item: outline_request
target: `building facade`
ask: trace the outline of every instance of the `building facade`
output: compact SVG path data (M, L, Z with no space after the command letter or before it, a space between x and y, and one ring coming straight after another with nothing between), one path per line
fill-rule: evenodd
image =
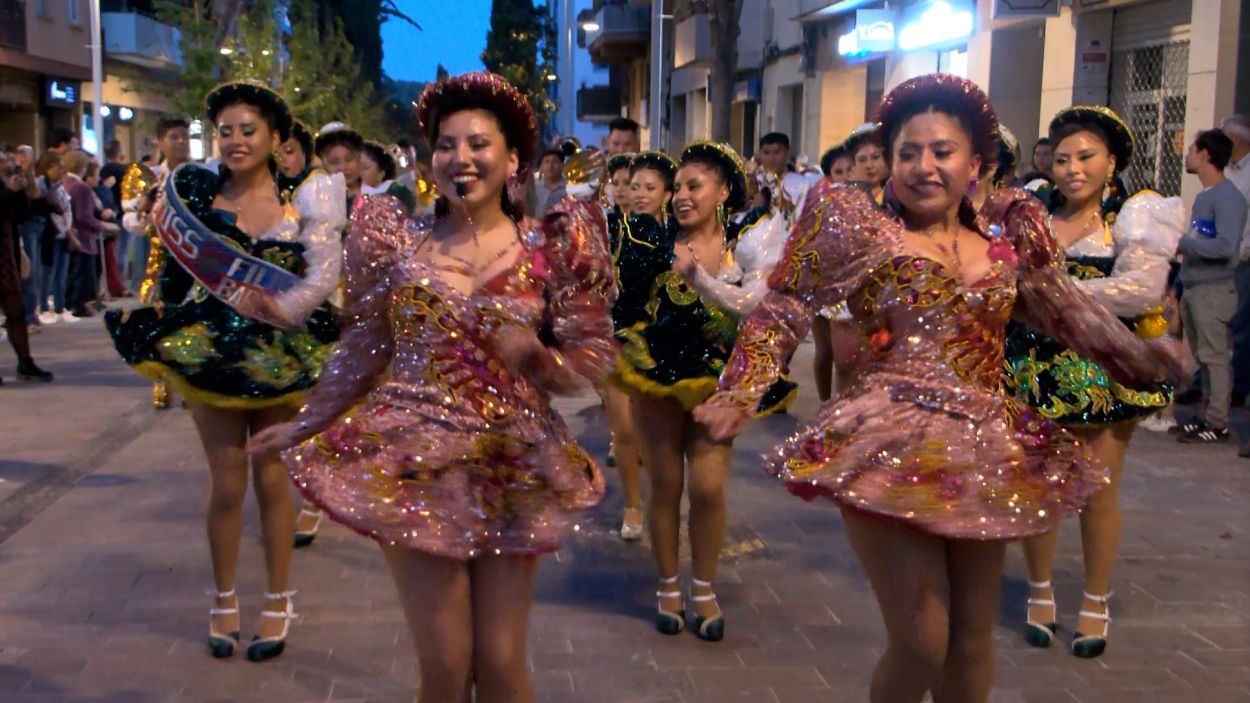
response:
M82 122L83 85L91 79L88 25L88 0L0 0L0 139L14 143L30 144L42 148L53 130L63 128L77 132Z

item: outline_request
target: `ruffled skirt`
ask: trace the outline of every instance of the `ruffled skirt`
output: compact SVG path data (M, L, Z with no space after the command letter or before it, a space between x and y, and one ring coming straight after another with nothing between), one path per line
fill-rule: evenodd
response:
M297 487L334 519L360 534L387 544L397 544L438 556L464 560L484 554L534 554L555 551L565 533L576 528L575 512L595 507L603 496L604 482L597 464L572 439L555 412L532 419L517 420L505 429L474 432L429 418L418 412L382 400L386 392L378 388L365 403L323 433L283 454Z
M790 492L809 500L822 496L866 512L894 518L931 533L952 539L1009 539L1044 533L1055 525L1061 513L1079 509L1089 496L1107 484L1107 471L1092 464L1074 438L1057 425L993 393L927 386L901 376L875 374L861 379L858 392L824 407L816 423L796 433L766 458L766 470L785 481Z

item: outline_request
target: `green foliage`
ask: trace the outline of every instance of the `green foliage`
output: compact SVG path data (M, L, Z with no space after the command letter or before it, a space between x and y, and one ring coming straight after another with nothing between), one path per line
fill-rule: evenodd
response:
M540 126L546 125L549 117L557 108L549 96L547 76L556 70L556 40L554 23L549 20L546 10L527 1L509 0L493 0L491 20L485 49L481 56L484 66L489 70L501 75L526 96L534 110Z
M319 21L317 0L292 0L290 6L291 35L286 42L287 57L282 57L272 0L254 0L236 17L236 30L226 36L225 53L213 43L217 24L210 11L210 0L158 0L156 7L157 18L180 29L184 69L180 84L169 88L176 107L185 114L197 117L203 116L203 97L217 84L231 80L254 79L267 83L285 96L296 116L308 123L313 130L332 120L340 120L360 129L377 128L381 123L382 109L372 81L362 80L362 69L340 21L334 17ZM383 138L388 135L366 135Z

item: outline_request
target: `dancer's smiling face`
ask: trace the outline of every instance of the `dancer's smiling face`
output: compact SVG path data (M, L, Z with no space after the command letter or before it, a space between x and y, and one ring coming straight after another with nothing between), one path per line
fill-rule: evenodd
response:
M280 140L278 131L269 124L260 109L247 103L239 102L223 108L217 116L216 130L222 162L236 173L246 172L263 167L267 167L270 156L278 147Z
M1054 156L1052 172L1056 185L1066 200L1079 203L1100 197L1104 188L1115 168L1115 158L1111 153L1105 137L1091 130L1081 130L1064 137L1054 145Z
M650 168L639 168L634 171L630 181L630 188L633 199L634 212L644 213L658 219L663 209L668 203L672 196L672 192L663 175L654 169Z
M981 157L974 154L971 137L956 117L940 112L931 110L911 116L898 129L891 146L891 175L895 194L905 212L925 218L939 218L959 207L961 200L968 194L970 185L978 176L981 164Z
M443 116L439 122L438 133L434 141L432 161L434 176L439 192L446 195L452 204L462 204L472 209L490 203L498 203L509 175L516 173L519 167L517 150L509 145L497 117L490 111L475 108L462 110ZM463 191L463 197L457 187Z
M283 174L289 177L297 176L307 165L307 156L299 140L293 136L280 145L278 151L278 159L279 167Z
M727 200L730 194L730 189L720 171L713 166L700 162L689 162L680 167L674 180L673 209L678 222L685 230L694 230L706 223L708 219L716 216L717 206Z
M330 173L341 173L349 188L358 188L361 182L360 155L356 150L345 144L336 144L325 150L324 165Z

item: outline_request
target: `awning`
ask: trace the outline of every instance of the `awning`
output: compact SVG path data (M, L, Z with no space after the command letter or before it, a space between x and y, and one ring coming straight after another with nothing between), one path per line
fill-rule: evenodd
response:
M878 4L882 0L824 0L811 1L801 3L800 7L806 10L791 18L792 21L803 22L821 21L839 16L870 5Z

